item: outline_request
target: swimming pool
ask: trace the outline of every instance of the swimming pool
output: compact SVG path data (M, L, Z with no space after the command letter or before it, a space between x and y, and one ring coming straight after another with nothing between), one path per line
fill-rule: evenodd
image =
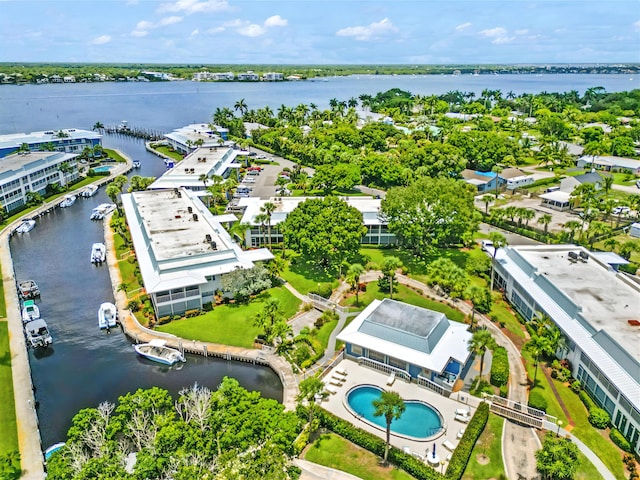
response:
M106 166L101 166L93 168L94 171L97 172L108 172L114 167L111 165L104 165Z
M442 429L443 423L442 417L436 409L424 402L416 400L405 400L406 410L398 420L393 420L391 424L391 432L404 437L409 437L421 440L434 436ZM375 410L372 403L381 396L382 389L372 385L361 385L353 388L345 395L346 403L354 415L358 416L377 427L386 430L386 421L384 416L376 417L373 414Z

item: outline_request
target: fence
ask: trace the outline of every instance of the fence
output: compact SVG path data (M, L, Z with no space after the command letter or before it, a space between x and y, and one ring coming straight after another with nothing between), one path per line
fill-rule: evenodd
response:
M422 376L418 375L416 382L417 384L425 387L430 390L434 391L434 392L446 397L450 397L451 391L440 385Z
M357 360L359 365L363 365L388 374L395 373L396 376L400 377L409 382L411 381L411 378L407 371L364 357L358 357Z
M313 293L310 293L307 295L312 302L314 307L318 309L323 311L327 310L331 310L336 311L342 313L348 313L348 308L341 306L330 300Z
M555 424L557 420L556 417L548 415L545 412L505 398L494 395L489 395L485 398L490 401L490 411L504 417L526 425L541 429L545 420Z

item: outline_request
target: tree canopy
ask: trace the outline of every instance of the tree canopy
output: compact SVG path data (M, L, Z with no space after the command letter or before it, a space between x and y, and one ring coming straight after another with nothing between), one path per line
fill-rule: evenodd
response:
M395 234L402 245L422 256L435 248L470 243L479 223L479 214L473 206L473 191L469 185L452 179L440 178L433 179L426 177L417 180L409 186L392 188L382 201L381 209L389 224L389 230Z
M575 475L579 463L578 454L578 448L574 443L551 432L547 432L543 444L542 449L535 453L537 470L541 473L544 479L551 479L555 480L570 479Z
M343 260L357 253L360 245L361 238L366 232L363 222L362 214L356 209L337 197L330 196L323 199L309 199L299 205L290 213L282 224L282 229L286 244L290 248L309 257L314 258L324 266L336 266Z
M74 417L65 446L48 460L48 479L155 479L172 478L178 480L232 478L259 479L297 479L300 471L291 464L292 445L301 428L301 420L292 412L284 412L284 407L276 401L262 398L258 392L249 392L241 387L235 379L225 378L215 392L197 385L183 389L175 404L168 392L157 387L128 394L120 398L117 406L106 402L95 408L83 409ZM136 462L130 474L125 469L126 459L135 453Z

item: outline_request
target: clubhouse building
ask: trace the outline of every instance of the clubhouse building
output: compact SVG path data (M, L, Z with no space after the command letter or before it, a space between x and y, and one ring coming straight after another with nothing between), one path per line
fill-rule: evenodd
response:
M244 251L235 243L222 225L238 220L231 214L214 216L197 197L195 193L185 188L140 191L122 195L122 201L146 292L151 298L157 317L182 314L188 310L201 309L204 304L214 301L215 292L222 291L221 277L237 269L249 269L255 266L254 262L270 260L274 257L267 249Z
M567 344L557 355L570 361L572 374L601 407L609 413L612 423L630 442L635 453L640 454L640 284L636 278L617 271L618 266L627 262L616 254L609 252L590 252L582 247L569 245L507 247L497 250L495 262L496 282L514 307L528 321L541 313L549 316L562 332Z

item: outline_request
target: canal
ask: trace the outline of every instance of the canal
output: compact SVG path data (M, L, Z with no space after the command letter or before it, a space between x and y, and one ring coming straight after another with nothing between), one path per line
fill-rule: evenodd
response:
M93 198L79 198L74 205L65 209L58 208L37 220L37 226L29 234L12 236L11 249L17 281L34 278L40 288L42 297L38 301L42 316L48 323L54 342L47 350L31 350L29 354L43 447L65 439L73 415L83 408L96 406L103 401L116 402L119 396L140 388L159 386L175 394L181 389L196 383L215 389L225 375L235 378L247 389L260 391L265 397L282 401L282 385L276 373L266 367L187 354L187 362L170 368L137 357L128 338L117 329L108 334L97 327L97 311L102 302L114 300L107 266L93 266L89 259L92 242L103 241L103 223L89 220L91 210L100 203L109 202L102 187ZM132 171L130 175L159 176L166 170L163 161L145 150L143 142L119 136L104 136L103 143L106 148L116 148L143 164L141 169Z

